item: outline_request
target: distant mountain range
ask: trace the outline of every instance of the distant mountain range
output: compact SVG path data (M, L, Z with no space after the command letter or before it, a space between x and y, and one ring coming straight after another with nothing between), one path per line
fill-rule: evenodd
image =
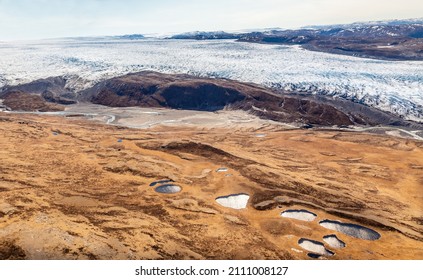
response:
M139 40L151 38L204 40L218 40L231 39L243 42L270 44L293 45L299 45L308 50L362 57L378 59L399 60L423 60L423 18L413 19L380 21L360 22L345 24L307 26L299 29L288 29L274 28L251 30L244 30L228 32L226 31L197 31L189 32L167 36L155 34L151 35L134 34L99 37L95 37L100 39Z
M113 38L118 39L123 39L136 40L145 39L145 36L141 34L128 34L130 35L125 35L113 36Z
M413 32L420 31L423 25L423 18L419 18L417 19L379 21L359 22L349 24L317 25L307 26L297 29L285 29L277 27L273 28L255 29L243 30L228 32L230 31L196 31L177 34L166 37L170 39L226 39L229 37L238 39L249 35L250 34L274 35L283 34L289 34L305 32L309 34L336 35L337 31L348 30L350 35L355 32L361 32L361 35L365 35L362 31L374 29L369 33L374 35L377 28L387 30L391 29L396 31L395 36L407 36L411 35L413 38ZM415 34L415 38L422 38L421 34ZM378 36L382 36L385 34L381 34ZM392 36L393 34L386 34Z
M190 32L174 35L169 38L172 39L190 39L201 40L222 39L239 39L241 34L229 33L222 31L209 32L199 31L193 31L195 32Z
M400 25L419 24L423 24L423 18L416 18L414 19L398 19L379 21L356 22L354 23L348 24L344 24L322 25L312 25L303 27L300 29L326 29L341 28L345 29L350 28L368 26L396 26Z
M316 26L312 26L294 30L284 30L278 29L244 33L230 33L221 31L213 32L202 32L198 31L180 34L169 37L171 39L189 39L202 40L225 39L237 39L238 41L247 42L271 44L301 45L304 49L340 54L381 59L404 60L423 60L423 19L414 19L410 20L399 20L357 23L342 25Z

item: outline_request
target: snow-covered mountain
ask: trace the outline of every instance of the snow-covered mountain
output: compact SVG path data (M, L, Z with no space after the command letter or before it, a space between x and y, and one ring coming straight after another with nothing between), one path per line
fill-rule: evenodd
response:
M389 26L412 25L423 25L423 18L417 18L413 19L404 19L400 20L396 19L391 20L377 21L357 22L348 24L344 24L322 25L315 25L302 27L302 29L321 29L325 30L330 29L348 29L361 27L362 28L372 26Z
M39 41L6 43L0 44L0 88L10 85L16 85L47 77L64 76L67 81L67 87L73 91L78 92L91 86L96 82L131 72L151 70L167 73L185 73L207 77L218 77L256 83L271 87L311 94L321 94L349 99L402 116L409 120L423 121L423 61L382 61L317 52L308 51L296 46L288 46L255 44L225 40L198 41L194 40L161 40L155 39L133 40L126 39L96 40L63 39Z
M237 32L226 33L222 31L212 32L192 32L171 36L172 39L190 39L201 40L224 39L237 39L243 42L288 45L300 45L304 48L309 50L348 55L368 58L398 60L423 60L423 20L416 19L414 20L402 20L378 22L356 23L344 25L315 26L293 30L287 29L269 29L241 33Z
M302 32L310 34L314 36L321 36L341 38L350 37L355 37L364 38L368 40L372 38L395 37L400 37L423 38L423 21L407 24L390 24L382 23L356 24L333 26L324 26L307 29L300 29L295 32Z
M362 22L358 22L349 24L319 25L307 26L297 29L288 29L274 28L256 29L232 31L228 32L222 31L197 31L174 34L167 38L176 39L195 39L199 40L216 39L233 39L244 38L250 36L303 36L316 37L320 36L331 37L366 37L364 38L391 36L423 38L423 17L416 19L380 21Z

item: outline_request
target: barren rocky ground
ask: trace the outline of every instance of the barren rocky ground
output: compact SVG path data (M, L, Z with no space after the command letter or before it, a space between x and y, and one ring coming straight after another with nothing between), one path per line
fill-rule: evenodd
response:
M308 130L290 129L272 124L251 126L210 126L202 125L154 126L147 129L133 129L74 118L55 116L0 113L0 259L308 259L317 255L329 259L423 259L423 142L389 136L329 130ZM233 194L249 195L246 208L234 209L220 205L215 200ZM180 192L170 194L155 192L156 186L165 183L150 184L163 179L169 184L181 187ZM352 225L344 232L319 225L322 220L338 221ZM306 210L299 219L292 218L296 212L281 216L285 210ZM375 240L366 240L368 236L376 236ZM341 242L327 235L335 235Z

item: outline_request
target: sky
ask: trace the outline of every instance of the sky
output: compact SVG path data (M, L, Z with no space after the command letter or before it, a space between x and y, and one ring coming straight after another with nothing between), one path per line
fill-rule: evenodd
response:
M367 21L393 19L419 18L423 17L423 0L418 0L0 0L0 40L20 40L64 37L136 34L164 34L193 31L214 31L223 30L227 31L278 27L283 28L297 28L302 26L350 23L360 21Z

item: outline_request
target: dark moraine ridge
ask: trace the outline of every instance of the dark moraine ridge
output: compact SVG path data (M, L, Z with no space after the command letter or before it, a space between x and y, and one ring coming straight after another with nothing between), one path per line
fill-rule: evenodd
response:
M175 75L144 71L106 80L87 90L82 94L86 100L98 104L116 107L127 107L131 106L148 107L160 107L176 109L210 111L215 111L227 108L247 111L262 118L285 122L297 122L324 125L349 125L354 123L354 119L332 106L275 92L271 90L257 85L222 79L201 78L187 75Z
M32 95L24 92L18 91L10 91L2 96L4 105L15 111L22 111L33 112L37 111L42 112L63 111L65 107L54 103L48 103L45 99L38 95Z
M416 129L423 129L423 124L405 120L398 116L346 99L325 97L296 92L286 92L280 89L271 89L256 84L240 82L226 79L208 78L202 78L184 74L166 74L149 71L143 71L109 79L101 82L86 90L79 92L74 92L66 87L67 81L66 77L53 77L37 80L29 83L0 89L0 99L9 99L3 104L13 103L12 110L37 111L54 111L59 110L52 103L66 105L81 102L88 102L113 107L148 107L209 111L217 111L223 109L246 111L261 118L282 122L308 124L324 126L346 126L355 124L364 125L386 125ZM35 99L40 106L27 106L25 101ZM9 95L18 91L20 95ZM45 107L40 103L51 104ZM21 97L25 93L25 100Z
M72 104L76 103L76 94L70 90L66 88L67 79L63 77L48 77L50 78L40 79L36 80L29 83L6 87L0 90L0 98L12 92L20 92L29 94L34 95L41 96L44 101L66 105Z

